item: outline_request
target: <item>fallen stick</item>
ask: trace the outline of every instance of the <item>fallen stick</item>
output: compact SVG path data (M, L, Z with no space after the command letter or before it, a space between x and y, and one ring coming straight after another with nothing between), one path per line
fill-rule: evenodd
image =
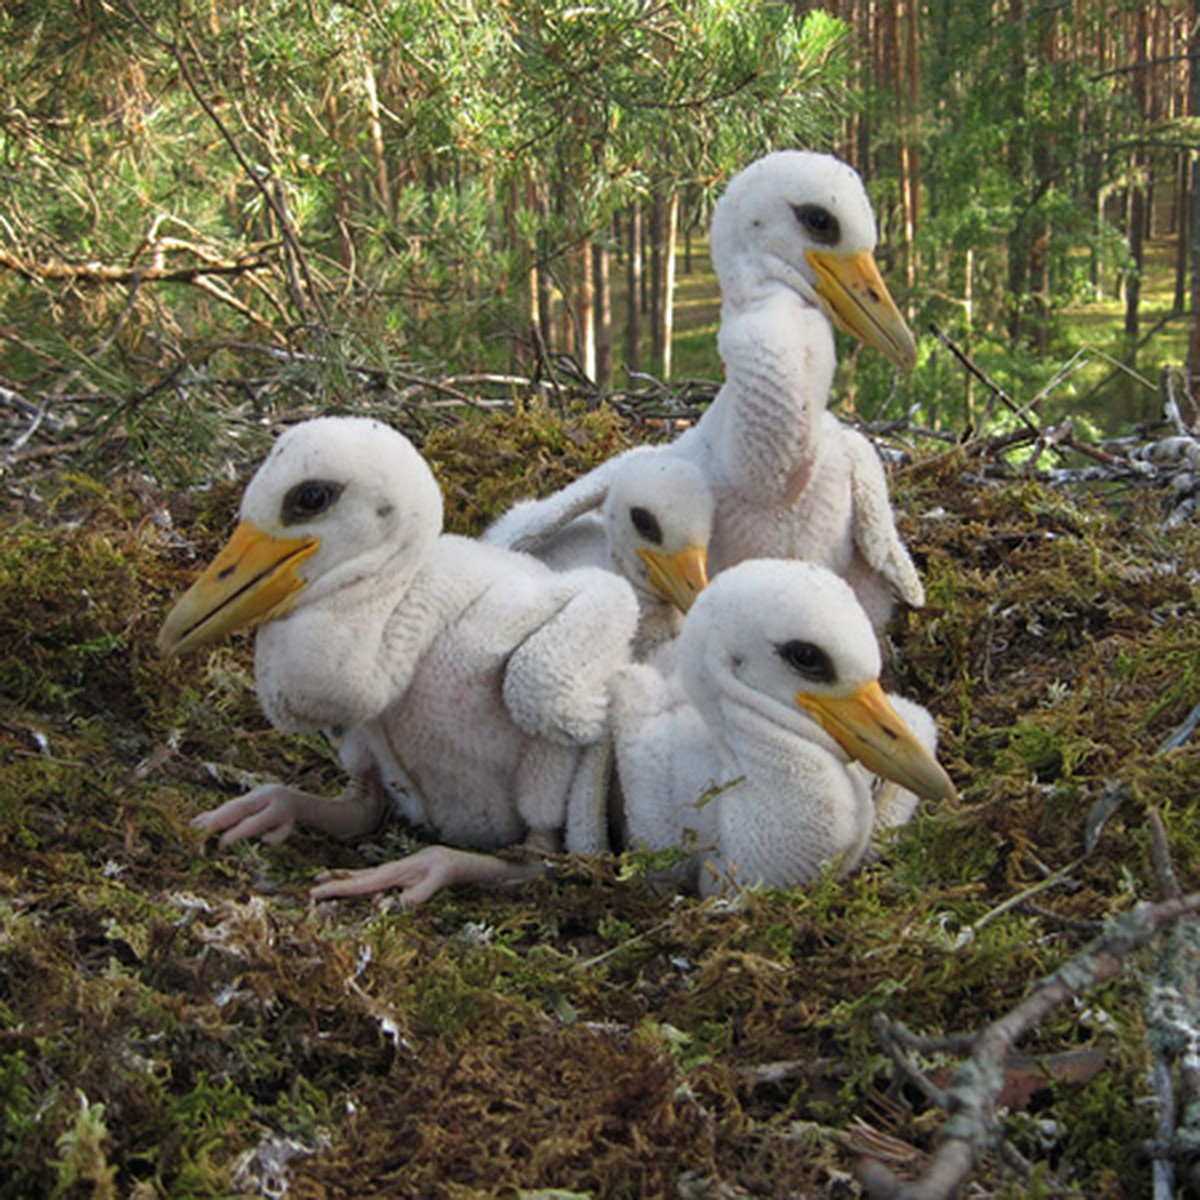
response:
M856 1177L873 1200L946 1200L955 1195L984 1155L1002 1145L996 1099L1004 1085L1004 1064L1020 1037L1039 1024L1056 1007L1118 976L1129 956L1176 919L1200 911L1200 892L1155 903L1141 902L1115 920L1099 938L1037 985L1031 995L1006 1015L984 1028L973 1040L970 1055L955 1074L952 1085L942 1093L942 1104L949 1114L941 1130L938 1144L927 1170L914 1182L903 1181L881 1162L864 1157L856 1166Z

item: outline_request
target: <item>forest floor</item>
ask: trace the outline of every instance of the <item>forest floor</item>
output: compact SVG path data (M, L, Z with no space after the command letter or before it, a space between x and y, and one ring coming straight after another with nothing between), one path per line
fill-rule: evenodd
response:
M121 466L120 438L107 443L106 474L69 456L31 458L7 474L0 524L0 1197L630 1197L853 1196L864 1157L910 1179L927 1169L946 1116L933 1089L947 1086L967 1047L914 1054L917 1072L898 1072L882 1021L930 1034L974 1032L999 1019L1120 917L1167 890L1153 832L1161 821L1181 890L1200 889L1200 743L1185 726L1200 698L1200 531L1194 518L1167 525L1169 488L1128 482L1054 489L968 453L893 443L892 494L930 598L924 610L900 614L889 633L887 686L928 704L942 729L940 756L962 793L958 808L928 806L856 877L708 902L664 892L639 856L560 859L553 875L517 892L458 891L410 912L385 899L310 905L305 891L318 871L397 856L418 840L400 827L354 847L300 834L281 847L207 845L190 818L267 777L333 793L342 782L334 754L321 739L277 736L258 712L248 640L166 663L154 643L166 609L232 526L238 484L165 494ZM1168 1040L1157 997L1180 952L1169 934L1128 957L1108 983L1075 978L1076 996L1037 1022L1006 1067L996 1124L1008 1151L987 1150L973 1172L972 1196L1149 1197L1159 1117L1150 1066ZM491 509L528 490L545 491L646 430L611 413L529 406L521 413L442 423L422 440L448 495L450 526L469 533ZM1185 988L1178 1019L1197 1035Z

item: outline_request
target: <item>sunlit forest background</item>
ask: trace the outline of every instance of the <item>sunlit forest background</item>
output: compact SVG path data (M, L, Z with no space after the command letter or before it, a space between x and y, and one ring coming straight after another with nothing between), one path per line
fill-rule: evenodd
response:
M878 213L884 274L922 339L919 369L902 380L877 356L845 345L839 411L868 422L903 419L958 431L1007 418L930 329L934 326L1016 402L1103 436L1159 415L1161 371L1188 360L1189 216L1194 199L1188 57L1197 15L1181 2L1040 4L1030 0L844 0L826 5L710 0L661 5L632 0L593 6L511 0L305 1L62 0L0 6L0 153L0 403L16 417L119 424L124 442L161 472L175 453L206 455L234 414L264 403L397 396L415 378L448 377L477 400L504 401L506 383L566 368L602 393L646 380L720 379L714 336L719 302L705 243L713 203L733 173L772 147L805 146L837 152L863 172Z

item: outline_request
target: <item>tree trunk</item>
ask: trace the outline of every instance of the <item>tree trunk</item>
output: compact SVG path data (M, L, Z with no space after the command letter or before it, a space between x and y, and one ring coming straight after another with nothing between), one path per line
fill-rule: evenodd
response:
M576 277L576 301L574 315L575 329L578 340L576 353L579 364L586 378L596 381L596 334L594 314L595 308L595 297L591 247L589 241L583 240L575 253L574 273Z
M852 106L848 117L847 142L852 163L864 174L869 173L870 127L866 113L857 106ZM852 26L857 33L860 46L871 47L872 0L853 0L851 16ZM857 74L857 86L865 92L869 77L871 62L869 54L863 54Z
M1032 327L1029 332L1029 343L1036 353L1044 355L1049 349L1050 285L1050 253L1051 227L1043 207L1031 215L1028 281ZM1032 150L1033 184L1037 194L1044 197L1049 193L1055 165L1055 136L1051 122L1042 120L1034 130ZM1047 6L1039 16L1039 48L1042 67L1053 67L1057 56L1057 25L1055 8Z
M652 281L652 358L656 369L663 380L669 379L671 370L674 306L673 302L676 270L675 259L679 203L678 192L672 191L668 194L661 185L655 192L652 222L652 234L654 254L654 277Z
M965 257L964 276L964 348L970 350L974 325L975 255L974 247L968 246ZM965 381L965 401L968 427L974 431L976 427L974 376L968 371L963 373Z
M900 176L904 226L904 280L910 293L915 289L918 275L917 234L919 219L919 157L917 124L919 119L921 71L920 67L919 4L914 0L907 0L903 7L903 39L898 49L902 51L903 69L899 80L901 93L898 97L903 115L900 151Z
M598 243L593 246L595 354L595 373L593 377L598 388L602 393L607 391L611 385L613 362L613 338L610 279L610 253L607 245Z
M535 184L535 207L537 214L538 241L535 267L537 292L534 304L542 345L548 349L553 345L554 313L554 303L550 275L547 265L548 242L547 225L549 217L547 206Z
M1019 216L1008 237L1008 272L1007 287L1011 309L1009 316L1009 336L1015 342L1021 337L1023 326L1022 318L1028 286L1028 226ZM1010 107L1014 125L1007 149L1009 175L1015 181L1028 180L1024 159L1024 144L1020 131L1025 121L1025 83L1026 69L1023 41L1017 36L1010 58ZM1024 27L1024 0L1009 0L1009 22L1015 31Z
M1200 155L1192 158L1189 214L1191 269L1191 326L1189 335L1188 368L1189 389L1193 405L1200 404ZM1197 4L1194 15L1191 50L1189 98L1191 116L1200 115L1200 4Z
M1128 242L1133 263L1127 280L1124 331L1131 342L1136 343L1140 322L1140 286L1144 263L1144 247L1147 225L1148 192L1144 172L1148 175L1152 167L1149 157L1136 150L1131 154L1129 167L1131 183L1128 211ZM1148 122L1150 115L1149 83L1147 79L1149 40L1149 26L1145 7L1137 11L1135 19L1135 51L1137 63L1142 64L1142 69L1134 70L1131 87L1138 110L1144 122Z
M872 30L873 66L873 83L886 94L895 95L894 49L895 45L895 5L893 0L871 1L869 18ZM883 162L883 152L873 143L869 151L871 160L863 163L864 169L872 175L892 176L895 168L892 164ZM880 224L886 224L886 213L880 213L884 219Z
M628 292L626 364L629 371L636 372L642 370L641 351L642 329L643 255L643 219L640 204L635 201L631 207L629 215L629 239L627 261L627 288Z
M666 238L666 225L667 203L661 185L654 189L650 213L648 281L649 285L650 351L652 369L661 373L663 354L662 336L663 332L662 312L663 306L662 296L664 275L663 266L663 255Z
M1178 166L1177 196L1175 225L1176 233L1176 252L1173 312L1181 315L1185 310L1187 295L1187 268L1191 251L1191 225L1188 219L1191 201L1191 181L1187 154L1179 154Z
M1126 276L1124 331L1131 342L1136 342L1139 333L1140 317L1140 286L1144 260L1144 242L1146 193L1136 178L1140 164L1140 156L1135 154L1132 163L1135 179L1131 187L1128 209L1128 243L1133 265Z

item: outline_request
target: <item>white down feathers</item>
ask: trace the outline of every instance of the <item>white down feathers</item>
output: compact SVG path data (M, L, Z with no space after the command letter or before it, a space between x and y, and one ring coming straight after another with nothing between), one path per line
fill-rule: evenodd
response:
M606 682L615 666L627 661L637 618L637 603L623 579L595 568L558 573L532 558L441 533L441 500L429 467L403 436L377 421L355 418L325 418L295 426L283 435L246 490L241 514L270 537L319 537L319 548L298 570L304 581L288 612L259 626L254 663L260 699L269 719L282 730L334 730L342 735L342 761L351 772L375 771L407 817L443 838L467 846L495 847L518 842L529 830L555 830L563 824L565 798L581 747L601 737L607 726ZM290 519L287 504L307 482L328 485L338 493L328 507L308 520Z
M615 675L612 692L615 762L628 841L654 850L680 845L694 850L695 883L707 894L735 885L795 886L810 881L829 863L846 873L862 862L877 826L903 824L916 808L916 796L898 785L878 782L866 768L854 762L814 718L797 704L798 676L780 652L788 643L811 642L827 655L833 679L827 690L845 694L878 677L880 656L869 621L846 584L821 567L797 562L751 561L724 572L703 592L683 624L673 671L664 674L649 665L630 665ZM572 807L568 848L593 848L604 839L582 802ZM932 754L937 730L925 709L903 700L897 703L918 741ZM873 791L889 788L887 815L877 820Z
M699 422L675 441L650 453L686 459L704 474L716 506L708 557L710 576L748 557L800 558L818 563L849 580L876 628L888 620L895 597L914 607L925 602L920 579L896 531L882 465L870 442L826 412L836 359L829 301L809 254L823 251L845 263L870 255L877 239L873 214L857 173L829 155L784 150L758 160L732 180L715 211L711 252L723 295L719 343L726 381ZM484 540L541 554L583 514L601 505L619 465L641 450L608 462L554 496L517 506L492 526ZM887 353L909 362L911 338L880 280L877 287L866 285L899 329ZM817 240L800 217L818 209L834 222L836 244Z

